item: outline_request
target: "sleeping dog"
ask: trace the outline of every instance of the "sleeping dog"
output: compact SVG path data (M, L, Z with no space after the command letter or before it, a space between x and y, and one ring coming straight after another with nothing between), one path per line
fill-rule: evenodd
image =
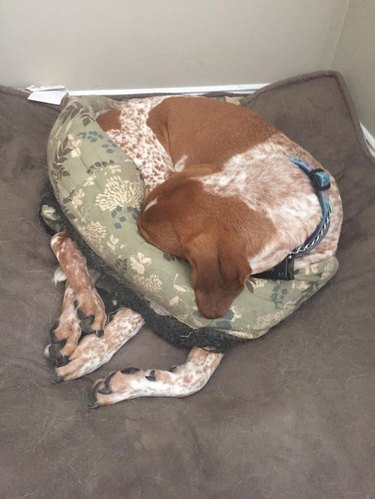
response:
M146 194L138 228L147 241L163 251L188 260L192 270L192 285L200 312L207 318L217 318L225 315L234 299L241 293L249 276L270 273L279 278L290 278L294 270L331 257L336 253L342 221L342 206L337 186L333 178L311 155L253 112L236 105L202 97L155 97L146 99L125 101L98 117L98 123L137 165L145 182ZM62 313L53 335L53 344L46 348L46 355L51 356L52 349L58 349L62 365L56 368L57 381L74 379L94 370L109 360L116 351L143 326L142 316L128 309L120 309L107 325L104 306L86 266L86 261L73 241L63 232L52 237L51 246L60 264L61 274L66 281ZM104 380L99 380L93 387L93 407L113 404L121 400L144 396L185 396L196 392L204 386L221 361L223 354L210 351L209 344L206 349L194 347L185 363L168 371L131 368L111 374ZM86 318L90 318L89 330L98 332L80 339Z

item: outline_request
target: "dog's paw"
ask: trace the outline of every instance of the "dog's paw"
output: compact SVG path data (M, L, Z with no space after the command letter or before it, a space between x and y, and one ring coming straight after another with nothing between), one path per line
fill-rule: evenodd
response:
M45 357L58 366L66 364L77 346L82 333L81 327L73 304L73 297L71 288L67 288L64 296L65 306L59 319L52 327L50 331L51 343L45 348L44 353Z
M174 366L167 370L156 369L142 370L133 367L109 374L106 379L97 380L92 387L90 399L89 408L96 408L115 404L120 401L143 397L184 397L194 394L203 388L223 358L223 354L209 351L196 347L191 350L185 364Z
M104 364L108 362L112 357L121 347L125 343L140 330L144 323L142 317L138 314L128 309L120 309L114 316L111 322L104 327L103 335L88 334L83 336L78 345L73 352L67 359L64 365L57 366L55 370L55 382L61 382L76 379L94 371Z
M93 333L98 336L102 336L106 319L105 307L103 301L95 288L84 289L81 293L76 293L76 298L74 303L76 310L77 316L80 322L81 329L84 334L89 334Z
M104 379L100 379L95 382L91 390L89 408L93 409L98 407L112 405L121 401L146 396L153 396L158 395L152 383L164 380L164 384L169 382L170 384L174 383L172 379L166 380L164 374L168 371L158 371L158 379L156 375L156 370L141 370L134 367L130 367L117 372L112 372Z
M112 372L104 379L100 379L95 382L91 390L89 408L96 408L115 404L121 401L142 397L158 397L162 396L169 397L181 397L190 395L198 390L196 383L188 376L185 373L186 365L181 366L175 366L168 370L153 369L145 370L141 370L133 367L127 368L117 372Z
M52 339L51 343L45 347L44 356L55 366L61 366L65 365L69 362L69 358L76 348L78 344L79 339L81 335L81 331L79 325L70 335L67 339L59 340ZM51 332L51 336L54 334Z

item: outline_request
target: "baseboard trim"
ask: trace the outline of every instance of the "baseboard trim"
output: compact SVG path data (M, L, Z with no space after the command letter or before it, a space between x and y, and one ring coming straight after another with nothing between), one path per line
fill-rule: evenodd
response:
M268 85L268 83L254 83L252 84L217 85L198 86L178 87L143 88L127 89L114 89L70 90L67 92L72 96L89 96L93 95L114 96L130 96L164 94L200 94L223 93L245 94L254 92Z

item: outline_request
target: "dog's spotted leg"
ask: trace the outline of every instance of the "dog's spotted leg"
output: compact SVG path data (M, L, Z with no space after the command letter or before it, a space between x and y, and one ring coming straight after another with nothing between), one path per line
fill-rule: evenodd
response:
M129 309L119 309L110 323L105 326L103 336L99 337L93 334L87 335L83 337L69 358L67 365L55 368L55 381L58 382L75 379L92 372L109 361L116 352L131 338L140 330L144 323L143 318L135 312Z
M65 290L62 307L62 312L56 324L51 331L51 344L47 346L44 353L46 357L53 361L58 366L64 365L69 361L69 357L75 349L81 336L81 325L76 313L75 305L76 297L74 292L68 281L66 281Z
M77 314L81 322L83 331L87 333L94 332L99 336L102 334L106 318L104 304L97 291L91 278L86 265L86 260L74 242L66 233L61 232L54 235L51 240L51 247L60 265L62 271L65 275L76 297L76 302Z
M102 406L111 405L124 400L148 396L184 397L196 393L204 387L223 358L224 354L210 352L200 348L196 347L191 350L185 364L174 367L169 370L140 370L136 368L128 368L111 374L104 380L98 380L92 388L90 408L96 408Z

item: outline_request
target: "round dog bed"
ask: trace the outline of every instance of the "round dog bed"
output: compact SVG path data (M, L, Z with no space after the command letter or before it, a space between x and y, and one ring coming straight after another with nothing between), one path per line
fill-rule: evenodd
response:
M263 279L250 278L244 291L234 302L225 317L213 320L206 319L198 311L190 279L190 267L188 263L160 251L145 241L138 231L137 223L144 194L143 182L133 161L120 150L99 127L95 118L97 113L116 105L116 101L101 97L65 98L64 107L51 132L48 145L48 172L51 185L63 217L52 203L42 201L41 214L46 223L55 230L61 230L68 223L99 260L109 267L119 280L124 282L138 294L146 298L149 305L158 317L164 316L164 325L174 318L185 325L184 336L188 336L193 332L195 338L208 331L227 334L238 339L250 339L259 337L298 308L304 302L321 288L335 273L338 267L337 259L333 258L298 271L292 281L274 281Z

